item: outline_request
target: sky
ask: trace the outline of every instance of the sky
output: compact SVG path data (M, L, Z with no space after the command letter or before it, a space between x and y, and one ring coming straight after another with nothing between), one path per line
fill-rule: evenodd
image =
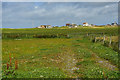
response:
M0 0L3 2L119 2L119 0Z
M2 5L2 27L5 28L31 28L36 27L42 25L62 26L65 26L66 23L74 23L80 25L82 25L82 23L87 22L90 24L101 25L110 24L113 22L118 22L118 3L116 2L3 2Z

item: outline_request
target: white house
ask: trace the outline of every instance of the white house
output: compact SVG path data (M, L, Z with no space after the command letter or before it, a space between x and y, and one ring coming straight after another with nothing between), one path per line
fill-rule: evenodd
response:
M115 22L110 25L114 26L117 26L118 24Z
M38 28L43 28L41 26L37 26L39 27L35 27Z
M84 25L82 26L88 26L90 25L86 22L82 24Z
M35 28L52 28L52 26L50 25L42 25L37 27Z
M52 26L50 25L46 25L46 28L52 28Z

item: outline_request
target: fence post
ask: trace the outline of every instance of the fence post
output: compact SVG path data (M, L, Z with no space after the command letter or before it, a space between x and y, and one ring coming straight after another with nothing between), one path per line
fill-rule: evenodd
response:
M88 32L87 35L88 37Z
M120 52L120 40L118 40L118 45L119 43L118 47Z
M27 35L26 33L26 37L27 39Z
M105 34L103 37L103 45L105 42Z
M96 41L96 36L95 38L95 43Z
M90 35L90 41L92 41L92 35Z
M67 38L69 38L70 37L68 33Z
M110 39L109 46L111 46L112 38L110 35Z
M99 43L101 40L101 34L99 37Z

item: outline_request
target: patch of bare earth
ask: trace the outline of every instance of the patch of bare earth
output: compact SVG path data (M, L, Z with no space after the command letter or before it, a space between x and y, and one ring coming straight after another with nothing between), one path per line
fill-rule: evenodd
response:
M52 60L56 62L57 62L58 67L64 71L68 76L69 77L73 78L77 78L78 74L74 73L75 70L79 70L80 69L76 67L77 60L75 56L75 55L71 49L72 48L62 48L61 50L65 51L64 52L59 54L58 56L57 54L56 60Z

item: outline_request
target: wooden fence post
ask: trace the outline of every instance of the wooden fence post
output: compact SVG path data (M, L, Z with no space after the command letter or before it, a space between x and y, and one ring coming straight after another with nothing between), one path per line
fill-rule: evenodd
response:
M88 32L87 35L88 37Z
M67 38L69 38L70 37L68 33Z
M110 39L109 46L111 46L112 38L110 35Z
M105 34L103 37L103 45L105 42Z
M120 39L118 42L119 46L118 44L118 48L120 51Z
M27 35L26 33L26 37L27 39Z
M99 43L101 40L101 36L99 36Z
M90 35L90 41L92 41L92 35Z
M95 38L95 43L96 41L96 36Z

